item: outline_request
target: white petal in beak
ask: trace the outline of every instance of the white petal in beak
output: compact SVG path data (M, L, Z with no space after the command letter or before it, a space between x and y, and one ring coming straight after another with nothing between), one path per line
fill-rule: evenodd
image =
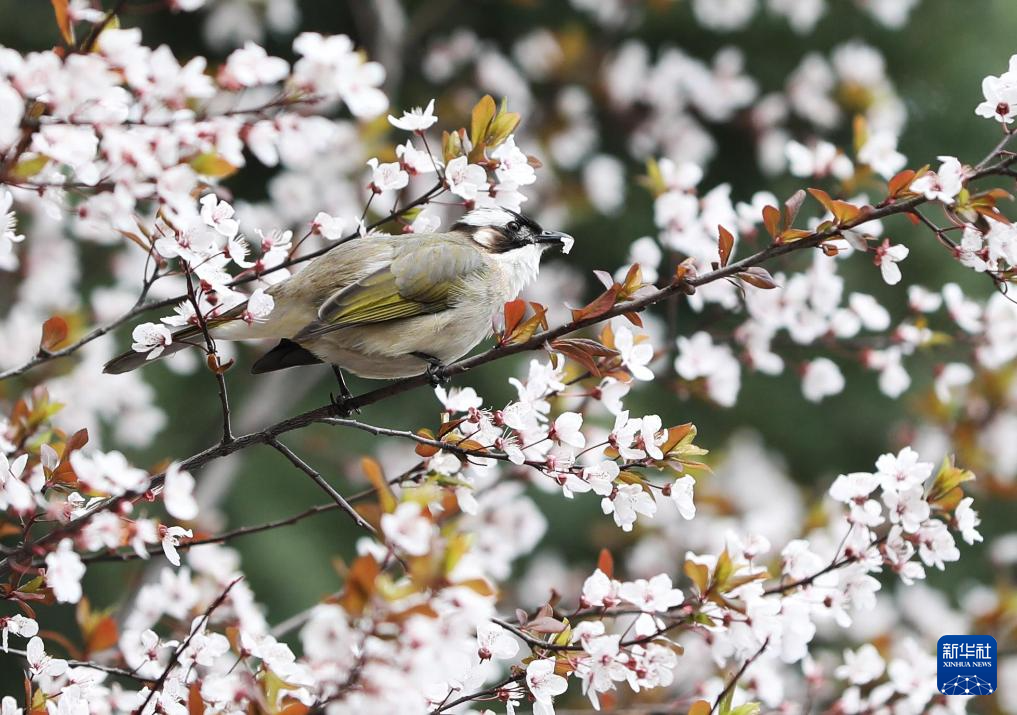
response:
M571 250L574 244L575 240L571 235L560 232L544 230L536 239L536 243L557 245L561 249L563 254L568 254Z

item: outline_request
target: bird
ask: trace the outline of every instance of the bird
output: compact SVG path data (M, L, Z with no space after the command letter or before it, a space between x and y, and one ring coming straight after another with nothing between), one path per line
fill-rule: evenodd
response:
M342 371L370 379L396 379L426 374L435 385L445 381L444 370L492 334L496 314L538 276L541 258L550 247L569 252L575 240L568 234L543 229L535 220L503 207L479 207L463 215L447 232L397 235L378 234L354 238L310 261L302 270L266 289L275 305L264 321L243 321L244 304L206 321L212 338L219 340L278 339L277 345L255 361L250 371L256 374L323 362L331 365L340 385L341 401L333 400L337 407L352 398ZM107 362L104 373L121 374L153 362L146 353L129 351ZM171 342L157 359L184 349L203 332L197 325L174 331Z

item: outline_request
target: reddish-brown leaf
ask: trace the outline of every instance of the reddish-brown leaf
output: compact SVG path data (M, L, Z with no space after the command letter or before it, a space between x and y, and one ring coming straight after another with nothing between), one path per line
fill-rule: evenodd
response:
M710 715L713 709L710 703L705 700L698 700L691 705L688 715Z
M895 197L908 188L916 176L916 172L910 169L906 169L893 176L888 183L888 196Z
M438 453L440 449L432 445L417 443L414 451L420 456L424 458L428 458ZM431 431L426 429L419 429L416 434L421 437L432 440L436 439Z
M616 351L594 340L579 338L564 338L551 342L553 349L566 355L582 365L595 376L600 377L602 373L597 364L596 358L605 357L611 357L618 355Z
M617 351L595 340L584 338L561 338L552 344L556 346L564 344L582 350L591 355L599 357L612 357L618 355Z
M762 289L772 289L778 287L771 275L766 269L758 266L753 266L737 274L738 278L749 284Z
M338 600L348 613L359 616L376 589L376 581L380 571L379 565L371 555L365 555L357 558L348 570L345 586L342 594Z
M73 469L68 461L63 461L54 469L50 476L52 482L72 485L77 483L77 476Z
M605 548L602 548L599 555L598 562L598 568L609 578L613 579L614 573L614 565L613 558L609 550Z
M532 302L530 304L535 314L522 323L511 337L509 343L515 343L524 342L532 337L536 333L538 328L542 330L547 330L548 326L546 315L547 308L539 303Z
M478 454L487 454L487 447L473 439L464 439L462 440L445 440L446 443L459 448L467 452Z
M504 334L509 337L515 330L524 316L526 311L526 301L521 299L517 299L504 304Z
M775 207L771 205L767 205L762 209L762 214L764 225L766 229L772 238L776 239L780 232L780 224L781 218L780 211Z
M52 352L65 342L68 336L69 330L68 325L65 319L59 316L53 316L44 322L42 329L42 334L39 347L41 352Z
M619 292L619 299L625 299L634 295L644 284L641 268L639 264L635 263L629 269Z
M146 252L150 251L151 246L139 236L134 233L117 229L117 232L122 236L135 243Z
M781 241L786 243L795 241L812 236L814 233L808 230L790 228L783 231L780 237Z
M226 362L222 362L217 354L209 354L206 358L207 365L209 370L219 375L221 375L228 371L235 363L235 359L232 358Z
M443 437L464 422L465 418L458 419L443 423L439 429L438 434L439 438ZM431 434L430 430L425 429L418 431L418 434L425 434L429 435Z
M695 277L697 275L694 258L690 257L685 259L675 268L674 281L676 283Z
M1012 224L1011 220L992 206L980 205L976 205L974 208L976 212L982 215L1005 224Z
M839 224L849 223L860 216L862 212L861 208L845 201L839 200L833 201L833 213L836 220Z
M812 195L826 210L832 214L834 213L833 206L833 200L828 193L821 189L815 188L809 188L808 193Z
M610 310L615 305L620 287L617 284L602 293L590 303L582 308L572 310L572 315L573 321L578 321L590 318L599 317Z
M63 455L64 460L70 452L80 449L87 444L89 438L88 429L80 429L67 439L65 445L65 451Z
M277 715L306 715L310 712L310 708L306 705L296 700L291 699L277 711Z
M205 704L200 692L201 682L195 682L190 687L188 691L188 715L204 715L205 711Z
M582 365L589 372L596 377L601 377L602 373L594 358L586 351L563 340L555 341L551 344L554 350L563 354Z
M527 624L527 630L548 634L559 633L567 627L565 623L550 616L539 615Z
M491 597L496 595L497 591L490 582L483 578L475 578L456 582L457 587L469 588L482 596Z
M107 615L91 625L87 634L85 646L86 654L101 652L117 644L119 636L116 622L112 617Z
M791 228L805 200L806 196L805 191L800 189L785 202L785 226Z
M634 312L629 312L622 315L629 321L629 322L641 328L643 327L643 322L638 314Z
M732 254L734 243L734 236L723 226L718 226L719 238L718 237L720 265L722 267L727 265Z
M54 11L57 26L65 42L69 46L73 46L74 42L74 33L68 8L69 0L51 0Z
M384 512L389 513L395 510L397 502L390 485L386 481L380 464L376 461L368 457L364 457L361 461L361 467L368 479L378 492L380 504Z

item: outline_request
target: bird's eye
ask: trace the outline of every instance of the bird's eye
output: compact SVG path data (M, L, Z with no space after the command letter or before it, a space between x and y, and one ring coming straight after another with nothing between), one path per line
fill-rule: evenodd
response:
M510 232L515 233L520 229L520 225L518 221L513 221L508 223L506 227Z

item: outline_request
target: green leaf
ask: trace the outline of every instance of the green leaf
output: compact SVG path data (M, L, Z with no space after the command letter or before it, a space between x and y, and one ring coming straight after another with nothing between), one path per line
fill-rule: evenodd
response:
M761 708L759 702L749 702L728 711L728 715L757 715L760 711Z
M38 174L49 162L49 158L42 155L37 155L31 157L22 159L15 165L11 171L12 176L18 180L27 180Z
M237 168L224 159L221 155L213 152L206 152L191 159L190 166L198 173L204 176L215 178L227 178L236 172Z

